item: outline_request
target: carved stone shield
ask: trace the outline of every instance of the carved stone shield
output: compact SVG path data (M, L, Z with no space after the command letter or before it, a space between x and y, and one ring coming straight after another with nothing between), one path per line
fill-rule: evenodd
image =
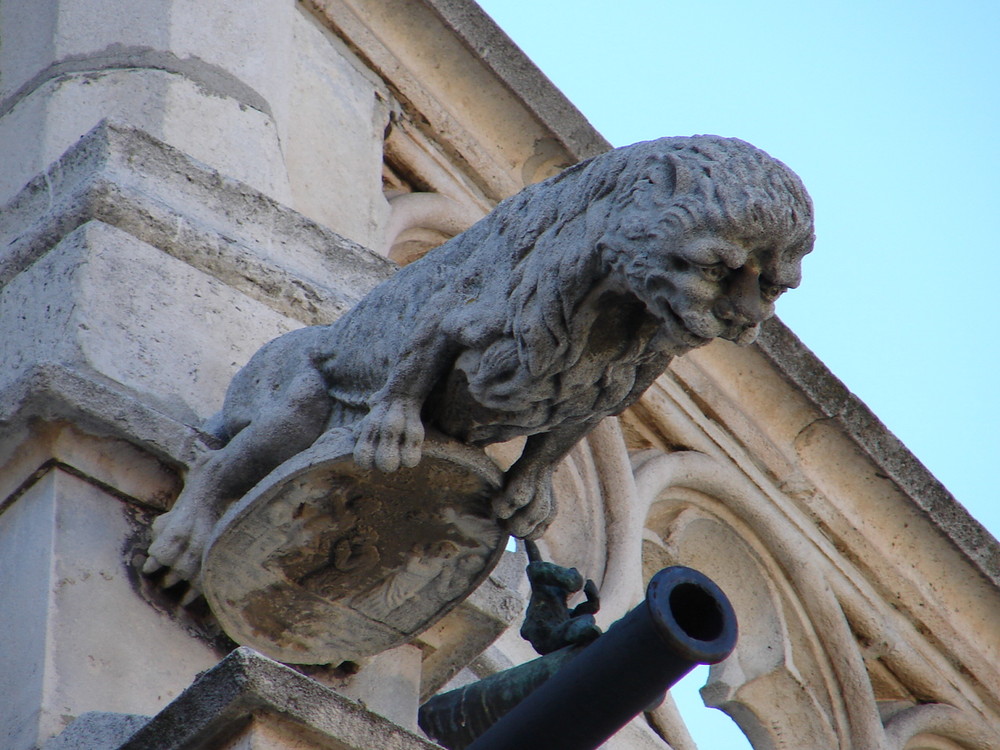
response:
M354 439L348 430L336 430L277 468L226 513L218 524L203 557L203 587L211 608L230 637L282 662L308 664L335 663L367 657L408 641L438 620L482 582L498 561L508 537L491 515L490 501L502 484L502 472L481 450L429 434L419 466L390 473L358 469L352 458Z

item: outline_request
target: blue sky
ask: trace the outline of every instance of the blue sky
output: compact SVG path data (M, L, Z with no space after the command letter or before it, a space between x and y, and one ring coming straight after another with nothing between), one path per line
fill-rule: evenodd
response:
M668 135L711 133L746 139L787 163L802 177L817 206L817 250L805 260L803 285L780 300L777 313L996 537L1000 535L1000 504L992 469L1000 463L1000 377L1000 242L997 238L1000 194L1000 6L996 0L841 2L674 2L670 0L544 0L484 0L480 4L615 146Z
M855 2L675 3L668 0L622 0L613 4L591 0L485 0L481 4L614 145L663 136L711 133L744 138L784 161L802 176L817 206L817 250L806 259L804 285L781 299L777 313L987 527L1000 537L1000 505L990 469L1000 461L1000 401L998 397L1000 248L995 227L1000 215L1000 7L997 2Z

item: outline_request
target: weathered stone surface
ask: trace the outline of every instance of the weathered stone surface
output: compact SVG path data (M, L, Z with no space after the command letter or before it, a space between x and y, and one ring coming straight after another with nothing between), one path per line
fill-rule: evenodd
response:
M579 159L587 158L609 150L612 145L594 129L571 101L561 92L484 12L478 5L460 0L426 0L426 5L432 7L449 29L479 54L482 63L504 82L545 126L551 132L557 135L572 155Z
M145 397L164 412L193 425L202 422L216 410L224 392L224 384L262 342L299 326L298 322L242 295L217 279L119 229L99 221L90 221L71 232L47 253L15 277L0 292L0 319L19 319L28 335L4 337L0 344L0 387L23 375L27 369L45 361L58 362L83 372L98 373ZM220 357L206 359L204 351L226 352ZM168 289L185 289L184 294L163 294ZM231 335L236 329L245 331L240 337ZM211 319L211 327L200 324Z
M419 464L425 423L465 443L484 445L529 435L523 454L507 472L505 486L494 500L494 511L514 535L540 534L551 514L551 475L556 463L600 420L631 405L674 357L720 336L747 344L773 310L774 299L800 281L800 260L812 247L812 208L801 182L783 165L741 141L697 136L638 144L594 159L521 193L463 234L397 273L333 325L296 331L266 345L233 380L220 419L230 442L193 471L175 509L157 522L147 573L164 566L196 584L207 537L230 498L244 494L265 472L310 446L325 430L348 426L356 437L354 459L360 467L390 472Z
M0 243L5 248L0 260L0 286L28 267L77 227L96 219L124 231L283 314L308 323L326 323L343 313L394 270L393 264L276 202L245 184L218 173L141 130L104 121L84 136L43 173L34 178L0 212Z
M184 614L150 606L161 594L135 574L131 555L143 547L148 513L108 491L99 481L63 464L46 462L39 468L27 451L21 457L4 467L4 473L24 474L36 469L19 491L0 500L0 565L5 573L0 578L0 630L5 634L0 673L0 745L6 750L30 750L61 731L70 719L88 711L152 714L219 658L208 633L198 638L199 626ZM123 474L130 463L136 483L145 472L152 487L158 479L159 468L135 460L135 451L114 441L94 441L75 450L93 453L89 461L75 461L83 465L112 460Z
M149 721L150 716L92 711L83 714L70 723L63 732L44 744L43 750L108 750L118 747Z
M130 442L169 464L193 462L201 445L213 438L149 405L126 388L92 373L82 373L68 366L44 361L28 369L21 377L6 385L0 396L0 460L6 460L20 448L23 440L29 438L34 421L53 422L71 422L91 435L115 437ZM167 497L161 497L159 503L151 503L154 507L166 503ZM161 488L157 482L154 494Z
M420 690L423 679L423 650L419 645L407 644L386 650L373 657L365 659L361 668L354 674L349 674L343 669L327 670L322 682L342 695L356 701L369 710L384 716L400 726L416 732ZM316 674L304 671L308 675L318 679ZM337 675L334 679L330 678L331 672Z
M287 95L293 116L287 117L281 125L283 154L291 189L289 205L310 218L371 249L380 249L390 208L383 195L383 134L389 125L392 98L384 81L363 65L341 40L331 35L311 12L295 12L290 18L293 37L291 52L293 70ZM305 5L299 2L297 9L302 11Z
M539 97L529 101L510 88L509 80L483 61L482 53L497 37L464 38L454 32L454 25L429 1L375 6L365 0L313 0L309 3L353 50L357 50L370 68L391 84L404 118L410 119L433 138L448 161L461 165L466 179L493 201L501 200L530 183L550 176L580 159L592 156L606 146L599 136L581 132L582 116L555 137L539 116ZM572 106L550 86L540 88L553 100L547 109L573 112ZM477 106L464 105L475 100Z
M195 431L190 427L216 410L230 375L263 340L299 324L331 320L355 303L362 292L387 276L392 265L235 181L227 180L141 131L106 123L95 129L0 211L0 318L14 322L0 342L0 386L6 394L0 408L0 431L9 436L33 417L81 419L88 429L140 441L166 460L188 462ZM222 360L205 357L205 350L219 347L236 348ZM163 292L193 283L189 296L181 299ZM187 364L166 365L184 350ZM138 324L146 327L142 337L128 327Z
M4 28L21 30L6 35L0 60L4 73L0 91L0 141L9 147L10 156L0 173L0 202L5 200L103 118L111 117L143 129L282 201L288 198L288 181L283 162L278 125L287 109L287 85L291 64L291 16L295 7L258 0L243 0L217 5L137 0L126 8L81 0L51 0L29 4L7 0L0 7ZM248 43L260 51L260 56L244 54Z
M935 525L980 571L995 586L1000 587L1000 544L965 509L948 491L905 447L854 394L849 391L787 327L776 319L765 326L757 345L780 372L806 394L825 415L833 418L857 444L933 521Z
M333 747L348 750L429 750L436 746L401 728L318 683L247 648L240 648L199 678L191 687L121 746L120 750L168 750L184 748L239 747L231 744L245 730L249 719L273 726L281 722L295 727L312 741L304 747Z
M201 84L185 75L154 68L128 68L129 56L125 50L116 69L75 72L55 76L43 82L0 119L0 139L11 145L11 159L0 174L0 200L5 202L103 119L113 118L118 122L141 127L217 169L286 203L289 199L287 179L272 118L230 96L206 96ZM225 130L189 128L191 115L208 119L219 119L230 123ZM157 106L164 101L172 102L170 107Z
M501 486L501 473L482 453L454 441L428 438L420 465L385 476L358 467L353 460L354 438L347 430L335 431L275 469L219 520L205 553L202 583L208 602L230 636L286 663L326 664L361 659L402 644L440 618L482 582L498 560L507 537L490 516L490 498Z

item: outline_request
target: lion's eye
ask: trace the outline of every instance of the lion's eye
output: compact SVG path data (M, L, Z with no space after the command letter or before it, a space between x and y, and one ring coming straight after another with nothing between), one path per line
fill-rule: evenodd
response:
M710 281L717 282L722 280L729 274L730 270L726 265L722 263L709 265L698 266L699 271L703 277Z
M762 283L760 287L762 298L770 302L777 300L786 290L786 288L782 286L768 283Z

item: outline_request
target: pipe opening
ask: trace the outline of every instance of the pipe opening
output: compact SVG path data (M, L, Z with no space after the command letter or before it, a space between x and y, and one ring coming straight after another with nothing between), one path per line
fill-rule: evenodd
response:
M708 642L716 640L723 634L725 622L721 608L715 598L698 585L693 583L680 583L670 592L669 601L671 613L679 627L691 638L700 641Z

